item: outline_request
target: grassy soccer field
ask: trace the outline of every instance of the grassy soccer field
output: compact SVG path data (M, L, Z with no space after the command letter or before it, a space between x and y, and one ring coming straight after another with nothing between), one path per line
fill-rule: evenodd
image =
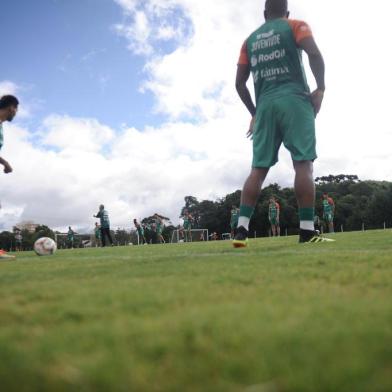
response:
M335 234L336 243L298 245L296 237L252 240L247 250L233 250L228 242L219 242L58 251L53 257L41 258L30 253L19 253L16 261L0 263L0 379L2 391L229 391L260 392L289 391L392 391L392 231L375 231L363 233Z

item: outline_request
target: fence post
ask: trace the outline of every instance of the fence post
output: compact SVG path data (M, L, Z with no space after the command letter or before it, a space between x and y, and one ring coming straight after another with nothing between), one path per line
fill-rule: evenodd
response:
M386 230L386 222L384 222L384 230Z
M365 231L365 225L366 224L362 223L362 231Z
M341 226L341 232L344 232L343 225L342 223Z

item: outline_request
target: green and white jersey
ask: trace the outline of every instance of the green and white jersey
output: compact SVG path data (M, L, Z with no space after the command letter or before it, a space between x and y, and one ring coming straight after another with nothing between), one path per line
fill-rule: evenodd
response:
M101 237L101 232L99 227L95 227L94 231L95 233L95 237L96 239L100 239Z
M108 212L104 209L105 210L100 210L97 215L97 216L100 220L100 224L101 228L110 228L110 222Z
M290 95L309 95L310 90L307 83L302 61L302 51L297 44L302 40L312 35L310 28L305 22L283 18L279 18L268 21L251 34L244 44L240 54L239 64L249 64L253 77L257 106L260 102L261 97L275 98Z
M269 217L272 218L276 218L278 214L279 210L279 204L276 202L274 202L269 204Z
M231 224L236 224L238 223L239 215L239 210L237 209L232 209L231 212Z
M323 199L322 203L323 205L323 209L324 215L333 213L333 202L331 198L326 198L328 199Z
M190 230L192 225L192 221L190 217L185 215L184 217L183 215L183 225L184 229L189 230Z
M67 238L69 241L73 241L74 237L74 232L73 230L69 230L67 234Z

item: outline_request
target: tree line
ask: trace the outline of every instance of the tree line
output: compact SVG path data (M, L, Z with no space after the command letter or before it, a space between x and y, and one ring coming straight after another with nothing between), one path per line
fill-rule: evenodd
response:
M332 175L316 178L316 212L323 225L322 195L325 191L335 201L335 230L354 231L362 229L363 225L367 229L379 229L385 227L392 227L392 183L385 181L360 181L357 175ZM297 203L293 188L282 188L277 184L272 184L264 188L258 201L255 210L250 226L250 232L260 236L268 236L270 228L268 218L268 206L270 197L275 196L281 207L280 222L282 234L286 232L290 235L298 232L299 221ZM198 216L200 228L206 228L210 232L225 233L230 232L230 213L232 205L239 206L240 202L241 190L237 191L215 201L207 200L199 201L193 196L185 196L185 204L181 211L181 215L186 208L193 215Z
M324 191L335 200L335 230L339 231L343 227L344 231L354 231L361 230L363 226L367 229L380 229L384 227L392 228L392 183L385 181L362 181L355 175L331 175L316 178L316 213L322 221L323 214L321 201ZM269 236L268 206L270 197L275 196L281 207L280 222L282 234L286 233L290 235L298 232L299 221L297 204L293 187L282 188L277 184L272 184L264 188L258 201L255 210L250 226L250 232L260 236ZM210 233L214 232L221 234L230 232L230 216L232 205L239 206L240 202L241 190L237 191L215 201L207 200L200 201L195 197L187 195L184 199L184 204L178 215L183 216L186 209L194 216L194 228L208 229ZM25 230L22 233L23 238L22 249L32 251L34 242L41 237L55 238L55 232L45 225L38 226L33 234ZM115 243L119 245L136 244L137 240L135 230L127 231L122 228L112 232ZM15 234L6 230L0 233L0 249L10 250L15 248ZM178 228L168 223L162 232L166 242L170 242L172 231ZM147 229L146 235L148 241L154 243L154 233ZM149 224L153 222L154 216L143 218L142 223Z

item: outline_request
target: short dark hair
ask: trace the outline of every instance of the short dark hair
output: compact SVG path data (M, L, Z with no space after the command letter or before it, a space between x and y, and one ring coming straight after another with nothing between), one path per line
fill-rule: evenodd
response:
M3 109L13 106L17 107L19 103L18 99L15 96L11 95L5 95L0 98L0 109Z
M278 16L285 16L287 12L288 6L288 1L286 0L266 0L265 5L265 11L269 14L267 15Z

